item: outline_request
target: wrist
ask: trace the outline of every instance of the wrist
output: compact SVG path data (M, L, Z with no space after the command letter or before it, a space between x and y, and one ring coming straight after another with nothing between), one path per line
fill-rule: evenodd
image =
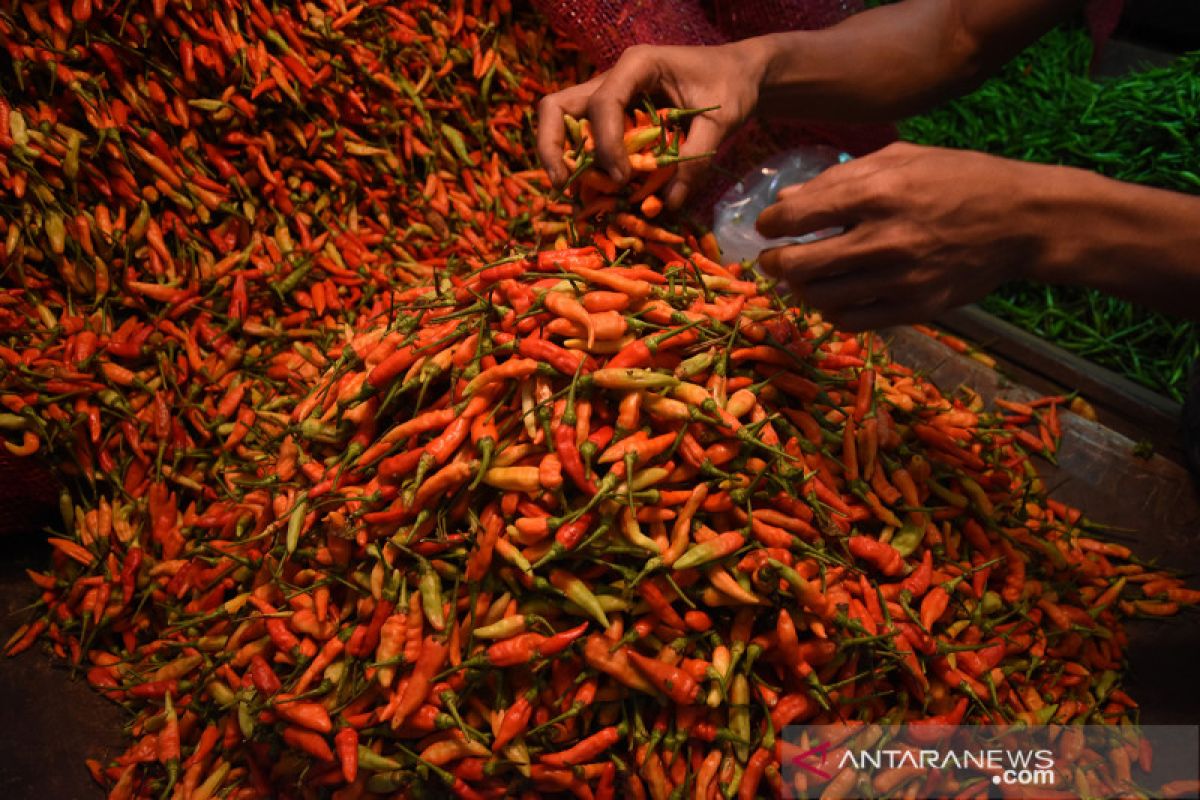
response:
M795 40L796 32L787 32L769 34L759 37L762 65L759 75L760 87L764 90L781 87L794 79L796 54L802 51Z
M781 48L778 41L780 34L768 34L733 42L725 46L733 52L739 69L745 77L746 82L754 87L759 95L770 85L778 68L777 63L781 56Z
M1150 254L1138 252L1155 228L1154 216L1136 202L1135 196L1144 191L1156 192L1116 181L1085 170L1067 167L1029 164L1034 172L1025 177L1036 186L1031 209L1040 245L1039 257L1032 260L1025 277L1040 282L1063 285L1085 285L1112 290L1123 284L1122 265L1138 261Z
M1083 285L1130 299L1160 310L1196 319L1196 297L1200 297L1200 270L1195 257L1200 251L1200 198L1181 193L1126 183L1077 169L1045 166L1034 207L1042 213L1038 225L1041 258L1032 259L1026 277L1048 283Z
M822 37L820 32L800 30L770 34L758 38L760 53L759 90L764 102L775 107L773 111L790 115L797 114L796 101L802 101L814 92L818 95L825 94L828 87L836 85L839 80L839 70L844 71L843 66L829 67L837 61L829 58L829 36Z
M1024 185L1022 214L1018 217L1018 224L1025 224L1036 244L1033 252L1021 271L1020 278L1048 284L1068 285L1081 283L1081 266L1091 261L1104 246L1102 241L1109 232L1098 221L1108 203L1103 179L1093 173L1072 168L1023 162L1015 177Z

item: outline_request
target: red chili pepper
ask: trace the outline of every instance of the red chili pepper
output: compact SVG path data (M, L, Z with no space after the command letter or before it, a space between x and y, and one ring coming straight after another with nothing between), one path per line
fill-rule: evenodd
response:
M261 655L255 654L252 658L248 667L248 672L255 687L261 692L268 695L272 695L282 690L282 685L277 676Z
M524 337L519 341L518 350L526 358L547 363L562 374L574 376L578 373L586 374L596 368L595 361L583 353L576 350L570 350L560 347L545 339L533 337Z
M774 730L782 730L786 726L798 720L803 721L820 712L820 706L805 692L786 695L779 700L771 711L771 722Z
M186 770L202 762L212 753L221 737L220 728L215 724L210 724L205 727L195 748L181 766Z
M292 653L300 647L300 640L290 631L285 623L277 617L268 617L265 621L267 632L276 646L285 653ZM279 614L273 606L257 597L251 596L250 601L265 615Z
M359 765L358 758L359 736L358 731L351 727L340 728L334 738L334 746L341 769L343 777L347 783L354 783L357 777Z
M425 448L425 453L432 457L435 463L439 465L444 464L458 449L465 442L470 430L471 419L463 417L457 417L443 432L428 443Z
M738 790L738 800L752 800L759 796L759 786L767 766L771 763L773 757L770 751L760 746L751 756L743 773L741 783Z
M430 637L426 637L422 642L420 654L417 658L412 671L391 717L393 728L399 727L412 712L425 702L434 676L444 665L448 652L447 646Z
M380 481L396 482L406 478L417 470L421 460L426 454L425 448L417 448L401 454L387 458L379 463L377 474Z
M893 600L900 596L901 592L907 591L913 599L922 598L929 589L932 578L933 571L932 552L928 549L923 554L921 563L902 581L897 584L887 584L881 587L885 599Z
M919 614L921 625L927 630L932 630L933 623L940 618L947 608L949 600L949 595L943 586L935 586L926 594L921 603Z
M289 726L283 729L282 737L285 743L291 747L312 756L322 762L334 762L334 754L325 739L320 734L313 731Z
M913 720L908 723L909 738L916 744L934 745L945 737L945 727L959 725L962 721L969 704L968 698L960 698L952 710L944 714Z
M486 650L486 659L493 667L509 667L527 663L537 658L545 658L558 653L565 649L585 632L588 626L586 622L576 627L549 637L534 633L521 634L492 645Z
M566 474L578 488L590 495L594 495L598 489L588 477L576 441L576 431L574 423L565 416L554 428L554 440L555 450L562 464L562 468Z
M851 554L857 558L867 562L886 576L895 576L904 570L904 559L897 550L890 545L868 536L850 536L847 542Z
M322 704L314 702L299 702L281 697L277 701L274 707L275 712L284 719L299 726L322 733L330 733L333 728L331 719L327 710Z
M481 516L482 530L476 541L476 546L468 563L466 574L468 580L475 581L481 580L490 567L496 543L504 530L504 520L496 511L495 506L488 506Z
M499 752L508 744L525 731L533 711L532 699L527 693L518 697L505 712L498 727L495 739L492 746L493 752Z
M577 519L560 526L555 533L555 542L565 551L569 551L577 547L584 537L590 530L594 519L590 512L582 515Z
M638 586L639 593L659 618L666 624L682 631L688 627L685 621L673 608L670 601L666 596L657 579L648 579L641 582Z
M133 697L144 698L160 698L164 697L168 694L173 694L178 692L178 680L169 680L149 681L135 685L127 689L127 693Z
M618 742L621 737L621 733L617 726L608 726L582 740L570 748L555 753L545 754L539 757L542 762L554 766L571 766L591 761Z
M656 688L675 702L684 705L689 705L697 701L701 690L698 683L684 671L665 663L642 655L632 650L628 650L627 655L629 660Z

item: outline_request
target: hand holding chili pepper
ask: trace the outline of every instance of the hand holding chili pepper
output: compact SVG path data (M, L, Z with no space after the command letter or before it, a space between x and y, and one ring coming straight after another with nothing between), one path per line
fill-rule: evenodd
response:
M563 113L591 120L596 142L596 159L615 181L624 182L631 174L629 159L623 142L625 110L638 94L665 95L676 108L707 109L694 116L679 154L682 159L712 152L753 110L757 102L757 72L764 68L761 48L753 40L716 47L696 47L636 45L626 49L612 69L584 83L544 97L538 108L538 153L553 181L561 185L569 174L562 160L565 132ZM704 170L702 161L681 162L665 193L670 207L679 207Z

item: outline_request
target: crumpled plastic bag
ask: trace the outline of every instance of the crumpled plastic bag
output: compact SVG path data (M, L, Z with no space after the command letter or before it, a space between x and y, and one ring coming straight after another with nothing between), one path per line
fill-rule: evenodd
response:
M774 202L781 189L810 180L829 167L850 160L850 155L822 144L801 147L775 155L748 173L725 193L713 208L713 231L726 259L733 261L754 261L763 250L778 246L816 241L843 232L839 227L807 234L803 236L767 240L756 231L755 224L760 213Z

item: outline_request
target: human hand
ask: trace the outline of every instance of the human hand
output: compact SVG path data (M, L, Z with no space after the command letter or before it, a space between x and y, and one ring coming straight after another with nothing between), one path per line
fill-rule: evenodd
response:
M765 272L786 281L801 299L844 329L860 330L929 319L941 311L977 300L1002 282L1021 277L1048 255L1054 239L1046 202L1039 202L1039 188L1058 168L1012 161L977 153L897 143L869 156L834 167L807 183L780 191L777 202L763 211L756 224L760 233L769 238L798 236L832 227L844 227L844 234L811 243L778 247L762 252L759 261Z
M686 158L715 150L722 140L753 111L758 99L759 85L767 56L762 44L752 39L719 46L634 46L627 49L611 69L582 84L546 96L538 106L537 153L555 185L562 185L570 175L562 159L565 131L563 114L589 118L595 141L597 162L613 179L623 183L632 173L622 142L625 109L639 94L662 95L674 106L682 108L717 107L693 117L679 156ZM667 206L678 208L707 165L702 161L683 161L666 190Z

